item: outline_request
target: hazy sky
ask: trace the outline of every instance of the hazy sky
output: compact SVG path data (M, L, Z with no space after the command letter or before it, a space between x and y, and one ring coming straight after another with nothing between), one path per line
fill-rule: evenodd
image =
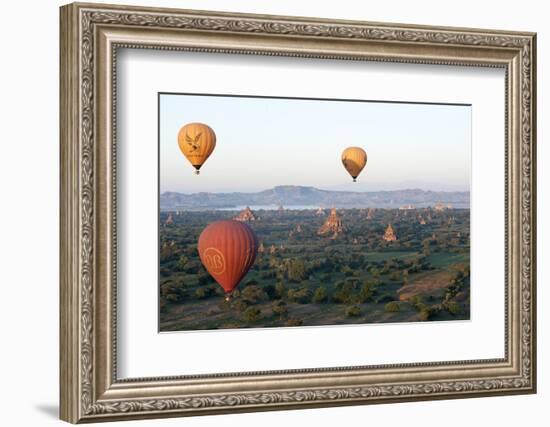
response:
M466 106L336 101L226 97L161 94L160 102L160 190L186 193L205 192L258 191L280 185L300 185L328 189L356 191L369 191L417 188L428 190L470 190L471 106ZM190 122L204 122L215 131L217 138L216 149L201 169L201 175L194 175L194 169L180 151L177 142L179 128ZM341 153L347 146L361 146L367 153L369 162L354 184L341 163Z

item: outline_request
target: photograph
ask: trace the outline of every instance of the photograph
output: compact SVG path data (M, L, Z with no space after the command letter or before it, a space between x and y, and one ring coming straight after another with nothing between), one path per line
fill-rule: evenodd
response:
M158 93L159 194L159 332L200 330L470 320L470 201L471 171L471 105L351 99L322 99L216 94Z

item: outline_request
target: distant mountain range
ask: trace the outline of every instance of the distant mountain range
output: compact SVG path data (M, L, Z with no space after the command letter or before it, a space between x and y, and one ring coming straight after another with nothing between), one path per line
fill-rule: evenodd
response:
M216 193L204 192L189 194L170 192L162 193L160 197L160 210L172 210L176 209L189 210L220 209L239 208L243 206L271 206L275 205L292 206L298 206L350 208L370 207L377 208L397 208L401 206L410 204L416 207L425 207L432 206L439 202L446 204L451 204L456 208L469 208L470 202L470 193L455 191L451 192L437 191L427 191L419 189L409 189L389 191L362 192L321 190L313 187L297 186L277 186L273 188L258 192L250 192Z

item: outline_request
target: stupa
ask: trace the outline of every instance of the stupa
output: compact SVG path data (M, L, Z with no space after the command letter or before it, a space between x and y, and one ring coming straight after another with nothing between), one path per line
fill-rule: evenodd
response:
M388 242L397 241L397 237L391 224L389 224L385 231L383 238L383 240L387 241Z
M444 211L447 207L446 205L441 202L439 202L435 204L434 209L436 211Z
M247 222L254 221L257 219L251 209L247 206L244 210L239 213L235 218L234 216L234 220L242 222Z
M373 208L369 208L367 214L367 218L368 220L373 219L374 215L374 210Z
M318 235L322 235L330 233L334 233L335 236L343 231L343 227L342 222L337 213L336 208L332 208L330 214L323 225L322 225L318 231Z
M320 206L316 212L316 215L319 216L323 216L325 215L325 211Z
M298 234L302 233L302 228L300 224L299 224L294 228L296 229L291 230L288 235L291 237L296 236L294 235Z
M164 225L170 225L174 223L172 222L174 222L172 213L168 213L170 214L168 216L164 223Z
M399 210L414 210L415 208L415 206L411 204L405 204L407 205L403 205L399 207Z

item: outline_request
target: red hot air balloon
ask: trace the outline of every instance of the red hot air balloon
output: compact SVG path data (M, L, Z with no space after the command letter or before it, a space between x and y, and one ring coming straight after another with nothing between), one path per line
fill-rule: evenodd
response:
M225 291L228 297L247 273L254 262L258 251L258 240L253 230L244 223L233 220L221 220L208 225L202 232L199 238L198 245L199 256L206 269Z

